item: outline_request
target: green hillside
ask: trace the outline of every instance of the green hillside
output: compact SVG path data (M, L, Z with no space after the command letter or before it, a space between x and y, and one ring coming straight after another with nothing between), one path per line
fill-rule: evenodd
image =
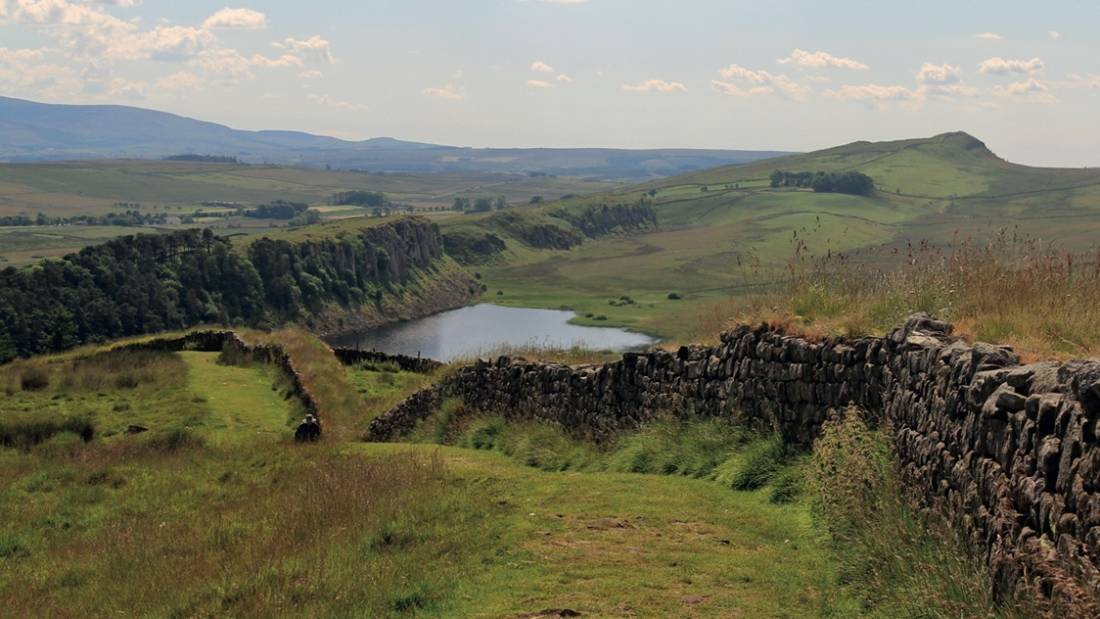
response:
M325 424L323 441L296 446L290 437L305 408L281 369L240 355L192 351L176 352L96 346L0 365L0 569L0 597L11 616L293 617L749 617L797 619L819 617L894 617L920 610L920 616L1000 616L979 588L986 578L946 545L927 542L919 514L891 529L890 554L905 557L902 571L890 557L836 543L813 507L818 504L811 474L812 455L788 452L774 439L721 420L655 423L603 446L571 436L558 426L478 415L430 418L408 444L363 443L359 439L370 420L438 375L413 375L387 363L342 367L324 344L298 329L271 333L237 332L249 345L276 344L285 349ZM876 491L897 492L886 477Z
M767 287L785 279L785 268L793 260L865 249L863 260L890 260L893 249L922 241L943 244L967 238L984 238L1004 227L1015 227L1018 233L1080 251L1093 247L1100 231L1100 170L1031 168L1004 161L988 150L982 142L962 132L923 139L873 143L860 142L816 152L715 169L550 204L545 209L647 201L655 208L660 226L655 231L587 244L567 252L533 249L513 241L502 258L482 270L494 300L502 303L551 307L567 304L586 315L664 335L688 339L716 330L710 320L719 320L715 306L734 295ZM816 193L809 189L770 188L769 177L776 170L795 172L861 172L873 177L877 190L870 196ZM622 306L609 304L625 294L638 303ZM678 293L684 300L669 300L669 293Z

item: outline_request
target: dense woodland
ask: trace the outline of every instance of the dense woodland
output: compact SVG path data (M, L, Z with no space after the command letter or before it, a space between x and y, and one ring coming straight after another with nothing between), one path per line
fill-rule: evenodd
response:
M853 171L845 172L793 172L777 170L771 174L770 183L772 188L787 187L809 188L818 193L840 193L856 195L871 195L874 191L874 182L872 178L862 173Z
M250 245L246 257L209 230L190 230L161 235L128 236L81 250L60 260L49 260L27 269L0 269L0 362L21 356L61 350L80 344L207 323L263 325L296 319L331 303L352 306L380 300L384 290L406 283L412 267L424 267L442 254L441 241L428 239L419 254L420 264L403 264L392 253L394 232L375 227L343 238L304 243L260 239ZM394 226L416 226L401 221Z

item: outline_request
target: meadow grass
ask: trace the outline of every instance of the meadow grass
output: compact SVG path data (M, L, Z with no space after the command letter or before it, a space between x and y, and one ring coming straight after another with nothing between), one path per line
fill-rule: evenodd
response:
M439 376L408 375L390 364L343 367L319 341L302 331L244 334L249 343L278 342L290 352L294 366L313 391L327 425L323 442L304 446L292 444L287 420L298 414L274 370L206 352L164 353L92 350L11 363L0 368L1 420L10 415L87 413L96 430L90 443L69 429L0 452L0 600L16 616L84 617L127 613L148 616L369 616L514 617L565 607L589 616L796 617L884 617L898 609L940 616L941 600L924 599L943 577L983 573L927 571L924 562L959 558L896 546L901 558L875 555L891 548L887 543L856 545L862 520L845 529L836 514L859 515L857 504L823 509L821 498L843 496L805 471L842 455L812 456L786 448L776 437L754 433L719 419L660 419L601 446L575 438L554 425L481 416L453 401L415 431L422 444L378 445L351 441L377 411ZM923 580L865 579L859 565L900 564L908 556ZM895 533L901 513L909 530L920 530L917 515L882 510L887 521L874 534ZM135 422L152 428L137 435L123 431ZM853 474L866 474L866 463L852 462ZM984 612L981 598L967 607Z
M484 518L499 525L497 539L480 541L490 547L489 556L459 583L453 602L441 615L457 617L509 617L534 616L544 609L570 609L594 617L820 617L838 604L841 596L826 551L817 541L807 507L799 504L775 505L765 491L734 493L712 482L689 477L611 472L549 472L521 465L502 452L424 445L418 449L438 450L454 473L468 481L467 489L489 500ZM364 444L361 449L370 453L398 451L410 448L404 445Z
M970 553L945 523L918 509L899 483L887 431L870 428L855 410L831 422L810 453L787 447L778 437L758 434L719 420L658 420L600 446L572 437L556 425L543 422L511 421L466 410L456 401L449 401L438 415L420 424L411 439L440 442L480 452L492 452L530 468L568 477L575 484L609 475L638 474L644 479L656 477L691 480L708 484L738 500L742 509L759 501L792 509L774 513L778 526L798 528L792 514L812 517L801 551L837 566L837 572L821 571L818 577L832 578L812 616L837 617L983 617L1012 619L1048 615L1023 594L1016 600L993 600L983 559ZM604 523L610 528L627 526L616 520Z
M742 322L780 321L813 335L881 335L902 323L909 314L922 311L955 324L957 333L970 339L1010 345L1027 359L1078 357L1100 355L1100 305L1100 255L1057 251L1039 242L1005 231L986 244L962 243L950 249L923 243L910 248L897 267L881 268L865 255L852 256L840 255L790 264L790 285L778 292L743 301L733 314Z

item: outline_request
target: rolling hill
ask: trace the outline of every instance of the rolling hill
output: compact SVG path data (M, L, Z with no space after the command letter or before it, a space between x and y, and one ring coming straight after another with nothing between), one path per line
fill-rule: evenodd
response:
M292 131L246 131L167 113L133 107L101 105L57 105L0 97L0 161L18 162L116 158L160 158L182 154L233 156L245 162L392 172L511 173L538 173L603 179L636 180L677 174L733 163L743 163L782 154L774 151L668 149L638 150L621 149L565 148L467 148L379 138L356 142Z
M524 306L556 307L564 303L594 317L664 335L691 339L715 330L700 313L728 314L710 309L730 298L784 281L789 263L841 252L860 260L889 263L911 243L953 244L968 239L985 240L1002 229L1071 250L1092 250L1100 236L1100 169L1053 169L1022 166L999 159L979 140L965 133L949 133L928 138L875 143L860 142L816 152L703 171L546 205L543 210L644 201L653 204L660 226L654 231L585 244L568 252L528 248L488 218L480 225L505 239L510 248L492 265L481 268L489 288L500 291L498 302ZM858 171L872 176L878 189L871 196L859 196L770 187L769 176L774 171ZM623 305L610 303L626 294L636 303ZM667 298L672 291L683 297L684 301Z

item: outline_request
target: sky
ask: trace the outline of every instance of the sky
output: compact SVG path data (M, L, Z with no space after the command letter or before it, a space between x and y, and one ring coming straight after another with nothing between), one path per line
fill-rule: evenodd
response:
M958 129L974 134L1004 158L1033 165L1100 166L1100 3L1094 0L902 2L860 0L751 2L735 0L389 0L329 1L0 0L0 94L52 103L111 103L153 108L247 129L293 129L351 139L383 136L465 146L530 147L660 147L809 150L855 141L921 137Z

